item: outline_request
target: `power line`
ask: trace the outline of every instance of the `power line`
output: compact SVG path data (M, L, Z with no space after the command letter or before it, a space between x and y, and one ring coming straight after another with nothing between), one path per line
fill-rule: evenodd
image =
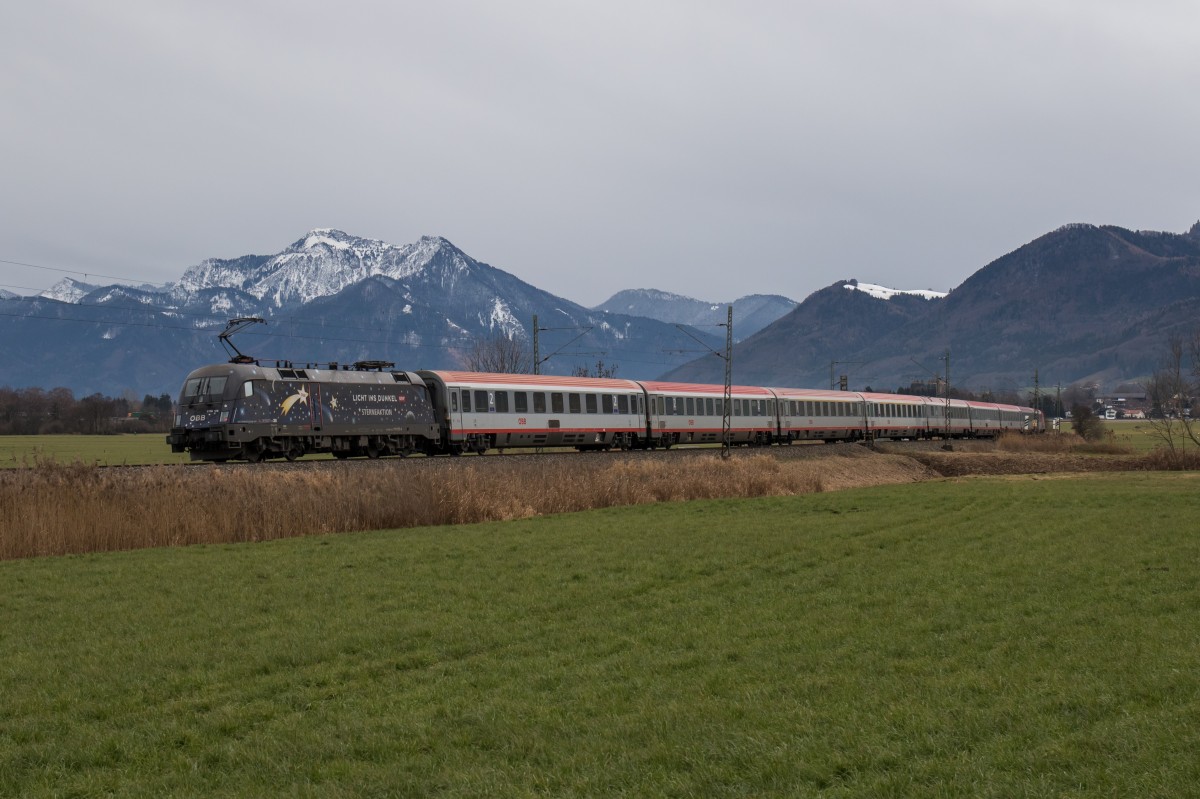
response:
M48 271L52 271L61 273L82 275L86 277L97 277L133 283L141 283L153 285L160 285L152 281L122 276L117 276L76 269L68 269L6 259L0 259L0 263L26 267Z

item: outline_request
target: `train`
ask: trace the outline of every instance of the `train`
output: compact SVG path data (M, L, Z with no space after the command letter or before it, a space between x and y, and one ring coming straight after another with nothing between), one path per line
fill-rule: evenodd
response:
M175 453L189 452L191 461L260 461L326 453L338 458L461 454L510 449L646 450L691 445L765 446L805 441L848 442L888 439L991 438L1005 431L1044 433L1045 415L1033 408L997 403L880 393L751 386L731 386L726 430L726 386L657 381L438 370L398 371L393 363L376 361L297 367L287 361L266 365L243 357L230 362L199 367L186 376L167 443Z

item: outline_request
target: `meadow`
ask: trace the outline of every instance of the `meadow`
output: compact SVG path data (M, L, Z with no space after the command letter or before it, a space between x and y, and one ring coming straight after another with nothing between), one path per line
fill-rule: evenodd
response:
M1184 796L1200 783L1200 657L1194 623L1200 604L1200 477L1189 472L948 480L790 497L667 503L496 523L0 562L0 793L6 796L826 796Z
M0 468L24 467L46 460L62 463L78 462L110 466L158 464L183 464L189 461L188 453L172 453L163 433L143 434L91 435L44 435L0 436Z

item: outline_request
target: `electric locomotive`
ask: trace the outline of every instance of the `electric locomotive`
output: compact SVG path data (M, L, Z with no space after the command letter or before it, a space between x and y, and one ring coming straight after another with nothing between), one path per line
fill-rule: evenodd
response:
M293 460L308 452L329 452L336 457L402 455L416 452L435 453L441 449L440 429L425 381L415 373L393 370L391 362L363 361L348 367L330 363L326 368L298 368L283 362L270 367L251 361L204 366L188 374L180 394L178 409L167 441L173 452L189 451L192 460L223 461L234 459L254 462L279 457Z

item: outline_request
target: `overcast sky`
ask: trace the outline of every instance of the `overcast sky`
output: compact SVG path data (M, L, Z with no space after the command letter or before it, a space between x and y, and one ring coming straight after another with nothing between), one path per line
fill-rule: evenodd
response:
M687 2L298 2L119 0L112 2L5 2L0 13L0 259L153 282L170 281L204 258L276 253L314 227L331 227L401 245L426 234L444 236L473 256L561 296L592 306L624 288L657 288L717 302L753 293L778 293L798 300L838 279L851 277L895 287L949 289L992 260L1067 222L1183 232L1200 218L1200 4L1192 0L1096 0ZM0 284L43 290L65 274L0 263Z

